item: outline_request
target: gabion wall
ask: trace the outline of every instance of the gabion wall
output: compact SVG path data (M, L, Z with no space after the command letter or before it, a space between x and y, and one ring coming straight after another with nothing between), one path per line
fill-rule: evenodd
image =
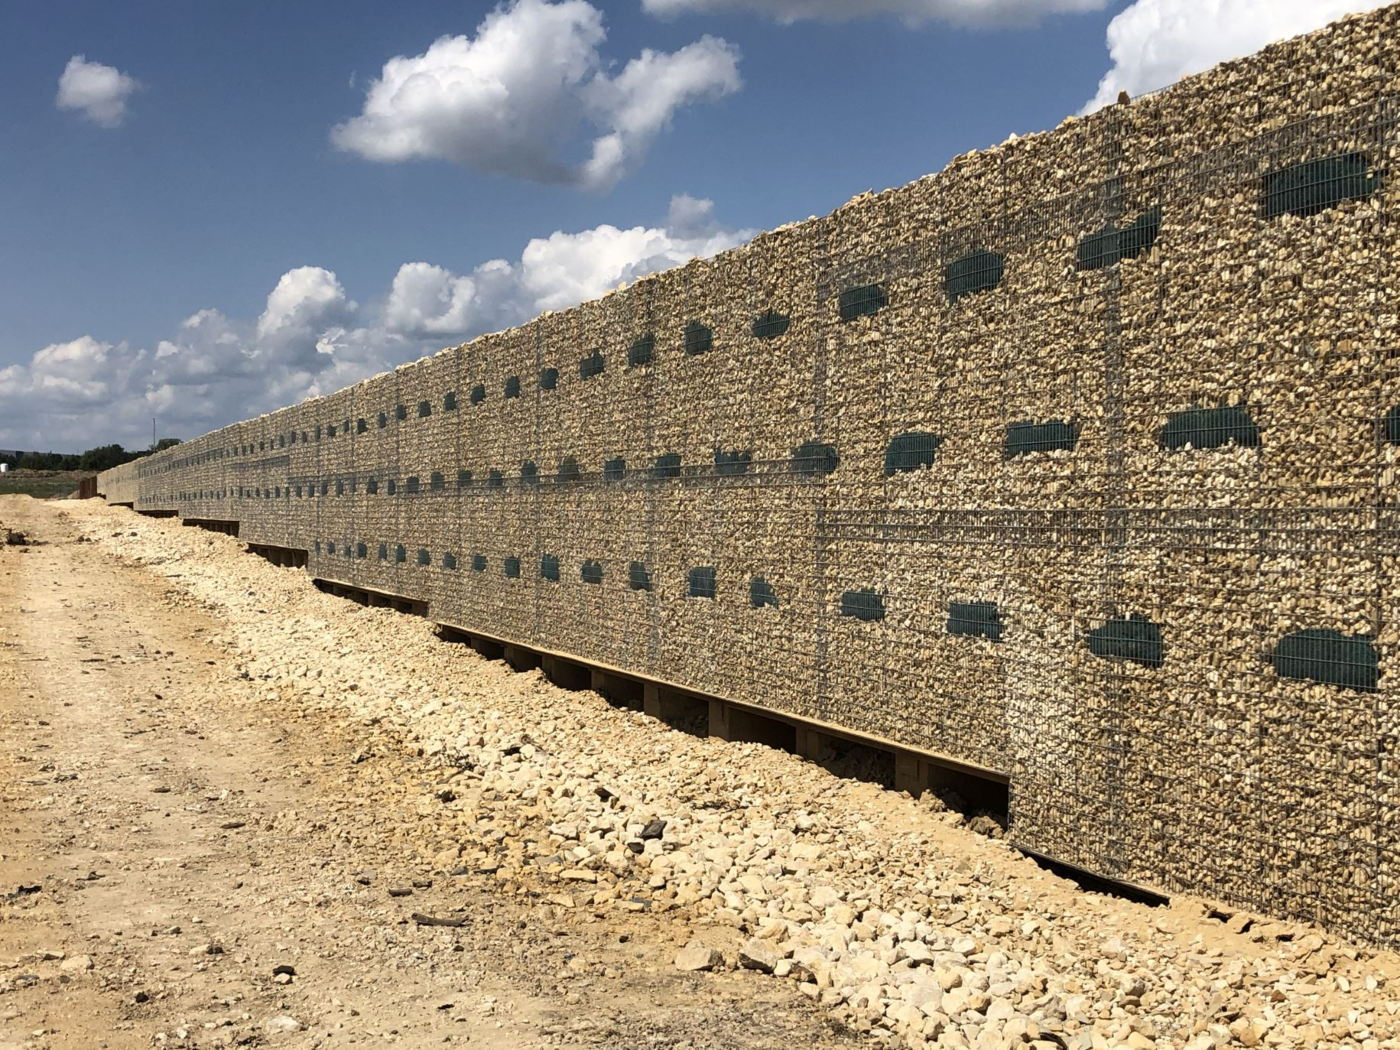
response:
M1010 775L1013 837L1021 845L1109 876L1306 919L1374 940L1399 941L1400 660L1400 337L1397 333L1397 150L1400 146L1400 8L1391 7L1229 64L1158 94L955 160L943 173L759 237L747 246L382 375L348 390L231 427L101 477L106 498L194 518L238 519L245 540L307 549L315 576L426 600L435 619L901 743Z

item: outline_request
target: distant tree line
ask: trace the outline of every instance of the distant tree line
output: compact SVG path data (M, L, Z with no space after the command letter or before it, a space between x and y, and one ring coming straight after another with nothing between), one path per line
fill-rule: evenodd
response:
M125 450L121 444L113 444L96 447L79 454L63 454L51 452L23 452L11 466L21 469L48 470L66 470L100 472L180 444L181 439L168 437L160 439L153 447L140 450Z

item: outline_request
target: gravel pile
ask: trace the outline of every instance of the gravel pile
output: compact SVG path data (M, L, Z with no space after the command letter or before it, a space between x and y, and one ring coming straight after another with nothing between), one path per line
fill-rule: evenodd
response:
M1089 892L1043 870L1001 841L975 833L934 798L912 799L761 746L696 738L586 692L561 691L536 672L519 673L438 639L429 622L321 595L300 571L278 569L244 553L239 541L89 502L73 507L71 517L87 538L167 579L174 600L201 605L228 625L218 642L267 697L329 713L355 732L359 749L347 762L374 753L383 776L420 776L423 756L437 762L437 779L424 783L416 818L396 831L426 872L491 872L504 893L536 895L562 911L665 912L691 920L695 936L677 955L676 966L699 971L745 967L793 981L847 1023L897 1045L959 1047L1400 1047L1400 959L1302 927L1276 923L1183 897L1158 909Z

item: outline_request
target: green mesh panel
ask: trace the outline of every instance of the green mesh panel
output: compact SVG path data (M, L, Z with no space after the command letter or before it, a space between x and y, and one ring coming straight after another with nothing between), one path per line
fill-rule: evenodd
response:
M419 418L425 418L431 416L432 410L430 402L425 400L419 402L417 414Z
M716 449L714 456L714 460L718 474L725 476L735 476L745 474L748 470L752 460L752 452L747 450L734 450L728 451Z
M754 320L752 327L752 334L759 339L771 339L781 337L790 329L790 318L786 315L769 309Z
M538 466L532 461L525 461L521 467L521 480L523 484L530 485L538 484Z
M462 489L470 487L473 481L473 473L469 470L459 470L457 476L457 488Z
M839 298L839 317L844 322L852 321L864 316L873 316L886 306L888 301L884 289L878 284L869 284L851 288L841 292Z
M1004 271L1004 258L1000 253L986 250L978 250L965 255L948 266L945 272L945 292L951 304L966 296L993 289L1001 282Z
M472 406L478 405L484 402L486 398L486 389L484 384L477 384L472 389L469 396L469 400Z
M396 563L405 563L407 559L407 553L405 545L397 545L395 549L395 557L394 559Z
M377 424L378 428L383 429L387 427L388 417L386 412L379 412L377 418Z
M1038 424L1031 421L1023 421L1010 424L1007 429L1004 452L1005 458L1015 458L1037 452L1056 450L1073 450L1077 443L1079 429L1077 424L1059 421L1050 421Z
M1209 409L1193 408L1170 416L1159 437L1160 447L1170 450L1179 450L1189 445L1195 449L1217 449L1232 443L1240 447L1252 448L1261 446L1260 431L1246 408L1238 405Z
M601 563L596 560L585 560L581 567L581 579L585 584L598 585L603 582L603 569Z
M505 576L509 578L518 578L520 575L520 561L518 557L514 556L508 556L504 559L503 568Z
M576 458L571 455L563 458L560 462L556 476L556 482L562 484L578 482L582 480L582 474Z
M1163 646L1160 627L1142 615L1133 613L1127 619L1116 618L1091 631L1088 640L1090 652L1099 658L1127 660L1151 668L1161 667L1163 660Z
M1374 691L1378 688L1379 668L1378 656L1372 635L1345 635L1333 629L1307 629L1286 635L1278 643L1272 657L1273 666L1280 677L1307 680L1364 691Z
M1370 158L1363 152L1352 152L1292 165L1263 176L1261 185L1264 216L1274 218L1287 214L1310 216L1348 200L1364 199L1378 190L1383 182L1380 170L1370 171Z
M538 384L540 390L553 390L557 388L559 372L557 368L551 367L540 370Z
M600 350L595 350L592 354L580 360L579 367L579 374L581 379L586 380L602 374L605 369L605 359Z
M653 473L653 477L660 479L677 478L681 476L682 459L679 453L665 453L656 457Z
M430 565L431 561L430 552L426 549L419 549L417 553L417 564L424 566Z
M458 409L456 391L449 391L444 396L444 410L449 411Z
M487 560L485 555L477 553L472 555L472 570L475 572L485 572L487 565Z
M707 326L697 321L689 321L684 328L684 352L688 355L696 355L708 352L713 348L712 330Z
M503 391L503 397L507 399L519 398L521 390L519 376L510 376L505 381Z
M924 467L932 467L936 451L942 442L942 438L934 434L923 432L906 432L895 437L887 447L884 460L884 474L889 477L898 472L912 471Z
M368 548L366 543L361 542L356 544L356 554L359 559L363 559L367 558L368 552Z
M693 598L714 599L716 592L716 568L711 566L693 567L687 573L688 596Z
M408 494L417 494L420 490L420 480L415 476L410 476L405 479L405 492Z
M445 570L453 570L457 569L458 565L456 556L450 552L443 553L443 560L442 565Z
M543 554L541 557L540 574L543 579L557 582L560 578L560 569L559 558L551 554Z
M624 480L626 473L626 466L625 459L619 457L604 461L603 475L604 481L613 482Z
M1389 410L1383 420L1383 432L1386 443L1394 445L1400 445L1400 405L1396 405Z
M951 602L949 608L947 630L950 635L973 637L984 637L994 642L1001 642L1004 628L996 602L975 602L967 603Z
M367 422L363 417L356 420L356 433L366 433L368 428Z
M840 615L867 621L881 621L885 615L884 603L880 594L869 588L857 590L849 590L843 593L841 600Z
M397 404L395 412L395 416L398 421L405 421L407 418L407 409L405 404Z
M650 575L644 564L638 561L633 561L629 564L628 577L628 585L630 589L640 591L652 591L652 583Z
M750 580L749 591L749 598L751 607L756 608L769 607L778 608L779 604L774 588L765 580L759 577L755 577Z
M388 561L388 546L384 542L378 545L377 555L377 559L381 561Z
M653 333L648 333L635 341L629 348L627 352L627 363L629 368L643 366L653 362L655 348L655 337Z
M504 481L501 471L493 468L488 471L487 484L487 488L499 488L503 487Z
M1155 206L1137 217L1134 222L1120 231L1111 225L1082 239L1077 247L1076 266L1079 271L1091 271L1114 265L1121 259L1132 259L1150 250L1155 243L1160 229L1162 210L1160 206Z
M840 463L835 446L815 441L809 441L804 443L795 450L791 462L791 472L801 474L831 474Z
M441 472L432 472L430 476L430 491L440 491L444 489L445 485L445 479Z

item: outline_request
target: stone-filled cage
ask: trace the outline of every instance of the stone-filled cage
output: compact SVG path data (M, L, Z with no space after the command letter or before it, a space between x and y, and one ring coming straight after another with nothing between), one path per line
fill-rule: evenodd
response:
M138 510L237 523L240 540L304 551L313 577L414 599L443 623L825 725L1010 781L1009 837L1021 847L1113 879L1317 922L1365 939L1400 944L1400 326L1394 306L1400 286L1400 7L1390 6L1214 69L1168 90L953 160L943 172L757 237L749 244L404 366L350 388L222 429L100 476L99 491Z

